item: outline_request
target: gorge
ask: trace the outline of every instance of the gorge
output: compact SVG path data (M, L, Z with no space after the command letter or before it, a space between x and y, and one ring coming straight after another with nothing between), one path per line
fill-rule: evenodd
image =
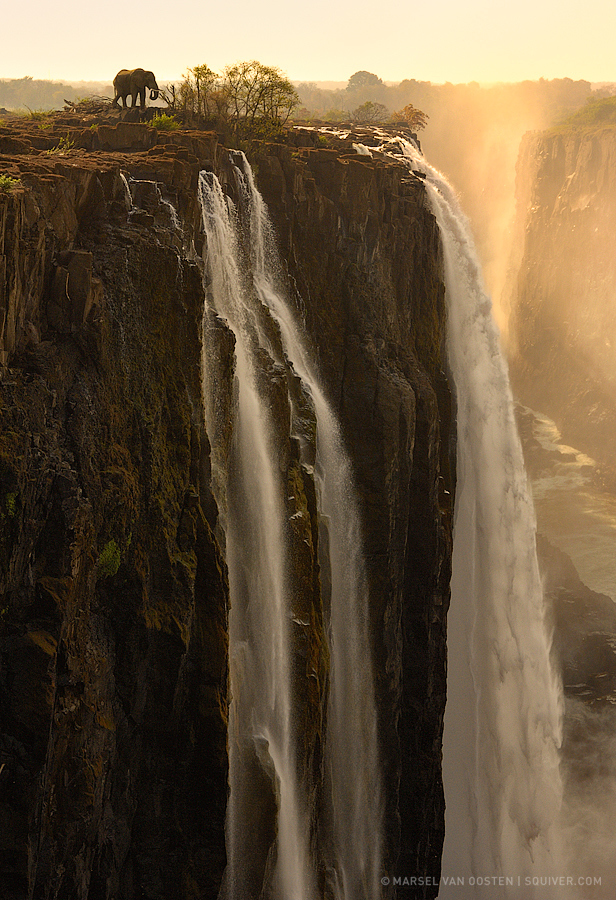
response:
M519 420L534 490L540 535L539 550L546 581L546 595L555 620L554 648L563 676L565 707L561 770L564 778L566 831L576 862L601 879L601 885L583 895L602 898L613 894L615 849L610 823L614 814L614 772L616 724L613 711L616 664L614 652L614 545L616 534L614 463L613 297L616 286L611 245L616 207L614 191L614 127L607 116L614 98L606 98L583 109L567 123L544 132L526 135L521 145L517 173L517 210L505 303L509 306L511 377L520 402Z

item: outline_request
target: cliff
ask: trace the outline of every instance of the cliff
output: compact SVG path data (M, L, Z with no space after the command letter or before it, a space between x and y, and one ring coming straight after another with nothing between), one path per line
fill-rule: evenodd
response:
M510 286L510 325L513 381L523 401L546 412L555 420L566 439L612 469L611 449L616 433L616 333L612 300L616 283L616 266L610 240L616 226L616 130L612 127L588 129L568 129L527 135L522 143L517 172L517 216L515 244L519 247L512 265L513 282Z
M449 464L451 417L449 388L442 370L445 314L438 227L424 200L424 184L404 168L382 159L356 155L350 138L340 146L301 149L275 147L255 158L260 188L269 207L319 365L340 420L358 480L366 538L380 730L387 784L386 871L440 873L444 804L440 771L440 752L445 694L445 626L450 578L452 474Z
M176 153L121 159L102 152L93 158L73 153L2 158L24 185L0 197L4 369L1 384L0 488L2 508L1 577L1 878L6 898L214 896L225 864L223 829L226 799L226 569L206 518L208 445L203 420L199 371L203 292L199 268L179 252L167 210L150 191L151 208L132 213L121 174L163 179L179 208L193 209L197 159Z
M227 156L212 133L159 133L146 125L58 116L49 129L0 127L0 168L21 184L0 194L1 343L0 516L0 874L6 899L122 900L216 898L225 866L224 822L227 793L227 580L223 539L211 487L211 458L201 385L201 327L205 297L199 255L203 241L197 198L198 172L213 169L231 193ZM370 581L371 620L387 801L386 871L439 876L443 823L440 747L445 691L445 630L451 547L450 393L441 366L445 314L438 232L420 180L392 161L356 157L348 142L331 138L329 148L305 131L253 152L257 179L273 218L294 294L329 393L339 415L359 484ZM233 343L221 322L217 354L223 392L233 381ZM299 476L290 486L289 510L310 505L310 487ZM302 576L318 600L318 565L315 557L298 562ZM306 733L319 740L318 715Z

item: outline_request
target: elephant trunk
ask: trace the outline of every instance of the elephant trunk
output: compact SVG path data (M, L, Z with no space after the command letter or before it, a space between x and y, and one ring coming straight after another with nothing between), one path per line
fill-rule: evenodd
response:
M150 98L151 100L155 100L158 98L159 90L151 90L150 94Z

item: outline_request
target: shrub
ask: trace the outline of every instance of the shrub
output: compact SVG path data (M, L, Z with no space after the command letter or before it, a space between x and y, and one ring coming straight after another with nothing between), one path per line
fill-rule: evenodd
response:
M614 127L616 123L616 96L610 96L605 98L595 99L589 99L585 105L556 125L553 129L559 131L573 130L596 129L606 127Z
M270 140L278 136L283 127L299 104L299 97L293 85L280 69L253 60L237 63L226 67L220 76L204 64L189 68L179 84L169 84L159 93L170 109L179 116L181 121L196 120L201 123L207 122L224 131L230 130L237 141Z
M299 105L299 97L293 85L278 68L265 65L253 60L226 67L224 71L223 87L228 97L230 111L237 123L243 119L250 129L257 121L274 122L280 125L285 123L294 109Z
M116 542L112 538L104 547L100 554L97 565L98 571L101 577L107 578L115 575L119 568L121 560L121 555L120 550Z
M48 155L55 154L62 154L69 151L74 148L75 144L68 136L60 137L58 144L51 148L46 151Z
M28 111L28 118L35 120L43 120L47 118L52 114L52 110L38 109L33 110L26 106L26 108Z
M18 179L5 174L0 174L0 193L7 193L11 191L15 188L21 186L21 181Z
M180 124L174 116L162 113L154 116L150 124L158 130L165 131L172 131L177 130L180 126Z
M358 107L352 112L352 120L358 124L374 124L384 122L388 115L387 107L383 104L371 101L366 101Z

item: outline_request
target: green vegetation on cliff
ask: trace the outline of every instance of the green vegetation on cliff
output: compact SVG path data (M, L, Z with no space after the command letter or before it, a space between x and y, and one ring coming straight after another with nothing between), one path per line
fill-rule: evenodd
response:
M580 108L554 127L555 131L562 132L604 128L616 126L616 95L597 99L589 99L584 106Z
M12 177L8 175L2 174L0 177L0 192L6 193L12 190L17 187L21 184L20 180Z
M231 131L234 137L244 138L258 135L265 138L271 137L280 130L299 103L299 98L292 84L280 69L253 60L240 62L226 67L219 76L204 64L188 69L179 85L170 84L162 95L174 113L180 114L186 119L215 124L224 131Z

